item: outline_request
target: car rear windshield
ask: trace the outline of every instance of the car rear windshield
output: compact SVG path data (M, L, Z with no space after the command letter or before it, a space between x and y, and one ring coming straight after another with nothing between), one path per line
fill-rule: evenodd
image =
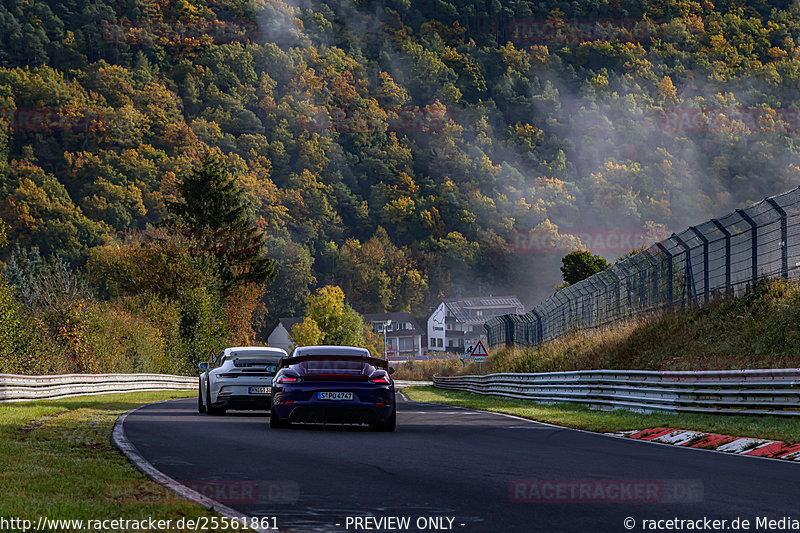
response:
M350 359L326 358L314 359L303 362L308 375L333 374L357 375L362 373L364 366L364 362Z
M234 366L243 368L256 367L265 367L272 368L272 372L276 370L278 361L273 359L267 360L268 359L245 358L238 358L234 360Z

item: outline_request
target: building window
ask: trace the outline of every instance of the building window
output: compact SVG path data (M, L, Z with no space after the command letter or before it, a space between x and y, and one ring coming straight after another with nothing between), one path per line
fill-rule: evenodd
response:
M442 338L438 338L437 340L438 344L438 347L443 347L443 340Z
M483 316L483 311L481 310L477 310L476 312L476 316L480 317Z
M453 347L453 341L454 340L450 339L448 341L448 347Z

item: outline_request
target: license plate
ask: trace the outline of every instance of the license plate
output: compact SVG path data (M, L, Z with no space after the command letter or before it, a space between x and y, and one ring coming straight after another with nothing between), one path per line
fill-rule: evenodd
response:
M271 387L261 386L259 387L249 387L249 394L270 394L271 392Z
M318 392L318 399L323 400L353 400L353 392Z

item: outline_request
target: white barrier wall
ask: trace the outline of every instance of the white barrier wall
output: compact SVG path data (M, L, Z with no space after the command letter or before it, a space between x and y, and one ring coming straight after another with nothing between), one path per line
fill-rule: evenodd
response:
M674 371L670 372L597 370L568 372L521 374L505 373L476 376L434 377L434 385L439 388L525 399L543 403L576 403L599 408L624 408L641 411L684 412L761 415L800 416L800 369L760 369L727 371Z
M0 374L0 402L45 399L55 399L81 395L166 390L197 390L198 377L155 374L79 374L36 376L5 374Z

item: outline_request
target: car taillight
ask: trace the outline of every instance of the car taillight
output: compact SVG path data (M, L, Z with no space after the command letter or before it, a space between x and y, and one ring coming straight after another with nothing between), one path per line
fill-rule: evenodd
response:
M277 383L281 384L286 383L296 383L300 381L300 379L295 377L285 376L281 376L277 381Z
M381 384L388 384L389 382L389 380L388 379L384 377L379 377L381 378L376 378L371 380L372 383Z

